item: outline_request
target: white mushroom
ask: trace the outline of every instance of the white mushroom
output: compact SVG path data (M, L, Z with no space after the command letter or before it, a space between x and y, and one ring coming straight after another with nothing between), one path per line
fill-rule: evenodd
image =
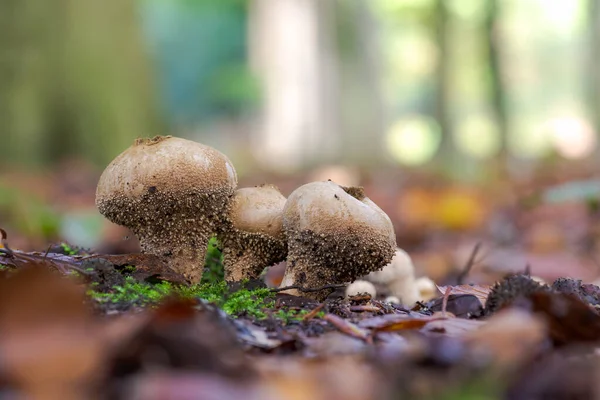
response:
M372 272L364 278L374 283L387 286L392 296L396 297L405 305L412 305L421 298L415 280L414 267L409 255L404 250L397 248L394 256L390 263L384 266L382 270Z
M373 300L376 296L377 292L375 286L370 282L363 280L356 280L347 286L345 293L347 298L348 297L354 296L362 294L366 294L370 295Z

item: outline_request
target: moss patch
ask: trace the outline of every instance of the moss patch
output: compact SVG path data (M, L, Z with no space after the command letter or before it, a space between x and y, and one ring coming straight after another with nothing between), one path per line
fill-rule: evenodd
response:
M125 284L113 286L110 290L103 292L95 290L93 283L87 293L97 303L130 304L140 306L153 306L170 296L178 296L186 298L200 298L215 304L224 310L228 315L235 316L246 315L257 318L266 318L264 310L273 307L272 291L262 288L253 290L243 289L233 292L229 292L224 281L216 283L207 283L190 286L177 285L167 282L162 282L155 284L138 282L132 277L125 277Z

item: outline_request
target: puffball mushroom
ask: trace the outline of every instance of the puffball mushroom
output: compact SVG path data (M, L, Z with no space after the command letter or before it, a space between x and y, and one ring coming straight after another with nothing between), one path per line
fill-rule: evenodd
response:
M396 247L394 229L388 216L364 194L363 188L351 187L343 187L331 181L308 183L298 188L290 194L283 210L283 226L288 242L288 264L281 287L293 285L304 287L315 288L330 284L351 282L368 273L379 269L391 261ZM320 300L327 294L320 291L303 295ZM299 295L299 291L293 289L287 293Z
M376 284L385 285L389 289L391 296L397 297L404 305L411 305L420 299L420 294L415 280L413 263L410 257L404 250L397 248L391 262L383 267L380 271L374 271L367 275L366 279Z
M419 293L419 300L424 301L428 301L436 297L439 293L436 285L433 280L425 276L415 279L415 284Z
M370 295L372 299L376 298L377 291L374 285L370 282L363 280L356 280L346 287L345 293L346 297L350 297L355 296L362 294L366 294Z
M238 189L232 198L229 216L231 227L220 236L223 246L223 259L226 281L239 281L246 278L250 279L257 278L265 267L284 261L287 254L287 244L283 230L282 215L286 199L281 193L278 188L272 185L263 185L255 187Z
M234 167L227 157L211 147L185 139L168 136L158 136L151 139L139 139L110 163L101 175L96 192L96 205L101 214L114 223L127 227L138 237L143 252L166 257L171 268L193 283L199 282L202 275L205 256L209 238L226 222L230 201L237 185L237 177Z

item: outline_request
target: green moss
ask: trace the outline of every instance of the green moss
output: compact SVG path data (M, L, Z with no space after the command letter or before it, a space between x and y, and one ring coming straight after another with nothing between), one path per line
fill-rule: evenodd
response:
M0 264L0 270L2 270L9 269L10 267L6 265L2 264Z
M65 254L68 255L76 255L77 253L77 251L73 249L70 245L64 242L60 244L60 245L64 251Z
M307 310L303 309L299 310L293 310L295 309L288 310L280 309L273 315L277 318L285 322L286 324L293 321L301 321L305 316L311 312L311 310ZM325 313L321 311L315 315L315 318L320 318L324 317Z
M224 280L223 258L219 243L216 237L212 237L209 242L205 262L204 271L201 283L216 283Z
M159 303L167 297L173 295L188 298L201 298L220 307L228 314L234 316L245 314L258 318L266 317L263 309L273 307L273 300L268 298L273 293L268 289L260 289L252 290L242 289L230 294L224 281L216 283L207 283L190 286L181 286L166 282L155 284L137 282L133 277L126 277L124 285L116 285L107 292L100 292L90 288L87 293L91 298L100 303L116 303L135 304L141 306L153 306Z

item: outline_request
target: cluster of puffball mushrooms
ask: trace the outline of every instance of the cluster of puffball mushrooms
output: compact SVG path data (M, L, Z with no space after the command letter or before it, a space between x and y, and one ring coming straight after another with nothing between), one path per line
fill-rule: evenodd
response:
M190 140L169 136L159 136L149 139L139 139L110 163L101 176L97 187L96 204L99 212L109 220L130 229L139 239L142 252L165 258L172 270L181 274L192 284L201 281L209 238L216 235L222 245L225 279L229 281L258 278L265 267L287 260L287 266L281 285L314 288L332 284L348 283L365 276L373 283L400 281L404 272L396 268L398 253L393 226L388 216L357 187L344 187L331 181L311 182L296 189L286 199L274 185L265 185L248 188L237 188L237 174L230 160L216 149ZM418 300L419 295L391 289L390 293L406 304ZM406 282L414 286L414 273L411 268ZM320 291L306 295L322 300ZM291 289L287 293L300 294L297 290Z

